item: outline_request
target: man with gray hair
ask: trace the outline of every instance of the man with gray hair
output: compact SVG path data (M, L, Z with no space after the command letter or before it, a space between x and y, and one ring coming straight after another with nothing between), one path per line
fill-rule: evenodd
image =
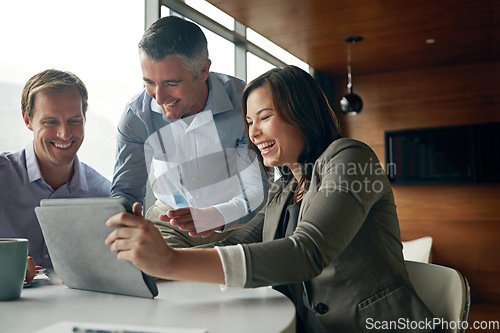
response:
M145 214L160 230L166 242L172 246L185 247L214 242L228 237L232 231L250 220L264 204L268 187L267 179L257 159L249 156L241 111L241 93L245 85L243 81L227 75L210 72L211 61L208 57L206 37L196 24L175 16L160 18L146 30L139 44L139 55L145 88L128 103L118 126L117 155L111 195L115 197L124 197L132 204L136 202L143 203L148 179L157 201Z
M41 199L54 198L103 197L109 196L111 183L96 171L79 160L76 154L84 139L84 128L86 117L88 93L82 81L73 73L50 69L36 74L28 80L23 89L21 102L22 114L25 124L34 134L34 141L21 150L13 153L0 153L0 237L12 237L27 238L29 242L29 254L38 265L51 268L52 264L34 209L39 205Z

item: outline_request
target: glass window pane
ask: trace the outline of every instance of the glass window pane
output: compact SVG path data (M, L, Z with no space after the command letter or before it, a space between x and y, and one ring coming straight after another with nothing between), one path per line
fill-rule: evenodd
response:
M225 27L230 30L234 30L234 19L216 7L204 0L185 0L184 2L189 6L193 8L197 11L203 14L224 26Z
M217 72L233 76L235 75L235 45L231 42L226 39L203 27L201 27L207 39L208 46L209 56L212 62L210 70L214 72Z
M271 69L277 67L257 56L250 52L247 52L247 83L264 73Z
M160 16L163 17L172 15L179 16L181 16L171 11L172 10L168 7L163 5L161 6L160 7Z
M247 38L248 40L261 48L265 50L287 64L296 66L306 71L309 71L309 65L285 50L275 44L253 30L249 28L246 29Z
M107 178L111 179L114 165L116 125L128 100L142 89L142 77L138 58L137 45L142 35L144 26L144 1L126 0L119 3L112 1L88 0L82 3L64 0L55 0L33 1L3 1L0 14L0 45L8 45L8 49L0 53L0 118L0 151L15 151L23 148L32 141L33 135L25 126L21 116L20 103L22 87L29 78L40 71L50 68L71 71L81 78L88 90L89 98L85 139L78 155L82 161L93 167Z

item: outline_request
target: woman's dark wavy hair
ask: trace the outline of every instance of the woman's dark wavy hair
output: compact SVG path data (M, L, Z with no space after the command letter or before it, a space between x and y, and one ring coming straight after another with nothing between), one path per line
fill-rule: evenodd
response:
M341 137L341 131L338 119L319 85L309 73L295 66L287 66L272 69L250 82L245 88L242 94L242 107L243 119L247 114L247 103L248 97L253 90L262 87L269 89L273 100L273 106L278 116L286 122L299 127L304 138L305 146L298 159L298 163L302 165L302 175L309 181L311 177L313 164L328 146L335 140ZM291 171L286 167L280 167L281 174L291 176ZM258 148L249 140L249 149L255 150L260 157ZM250 138L248 125L245 121L245 129L247 137Z

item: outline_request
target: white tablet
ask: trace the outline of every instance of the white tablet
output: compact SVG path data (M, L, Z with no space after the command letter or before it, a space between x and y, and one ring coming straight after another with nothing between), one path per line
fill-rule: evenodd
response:
M70 288L134 296L152 298L159 294L154 278L143 273L129 262L118 260L116 256L104 242L108 235L113 229L105 224L110 217L118 213L131 210L123 198L72 198L70 199L43 199L35 209L56 274L60 277L64 284Z

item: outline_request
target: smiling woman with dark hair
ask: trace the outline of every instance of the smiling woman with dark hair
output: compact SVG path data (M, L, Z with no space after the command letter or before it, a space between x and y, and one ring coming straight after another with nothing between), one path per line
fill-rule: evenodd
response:
M305 72L293 66L282 68L276 68L269 71L248 84L242 95L242 109L243 117L248 119L248 105L253 103L248 101L250 94L259 88L267 87L273 106L271 111L287 124L291 125L299 129L298 136L305 140L296 162L299 164L300 170L299 182L304 182L305 190L309 184L305 181L312 176L312 167L317 159L333 141L341 137L341 131L338 119L329 105L325 95L316 81L309 75L301 75ZM292 176L290 165L277 163L273 163L273 166L278 167L281 174L290 177ZM257 147L255 141L250 140L248 147L264 157L264 153ZM250 129L251 119L246 126L246 134L251 140Z
M294 66L272 69L248 84L242 95L242 109L251 148L258 150L266 167L280 167L285 176L277 180L270 189L268 201L263 210L243 228L213 249L173 249L167 246L151 222L141 217L139 206L135 205L135 215L125 213L114 216L108 221L109 225L124 224L133 228L118 228L110 234L106 241L122 260L128 260L148 274L169 279L218 283L233 287L251 288L271 285L285 294L295 303L297 311L297 330L311 332L346 332L377 331L382 325L392 331L422 332L422 326L407 323L432 322L432 315L417 295L409 280L403 259L398 219L391 186L374 152L365 144L355 140L342 138L336 117L319 86L308 73Z

